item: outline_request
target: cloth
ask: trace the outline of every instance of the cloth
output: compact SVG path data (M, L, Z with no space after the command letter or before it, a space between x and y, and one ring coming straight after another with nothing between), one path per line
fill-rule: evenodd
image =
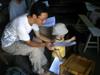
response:
M31 30L38 31L39 31L39 29L38 25L34 24L31 26L29 25L27 17L27 14L24 15L22 15L22 16L17 18L13 21L7 25L5 29L1 39L2 45L2 47L7 47L11 45L16 41L21 40L25 41L30 40L29 32L30 34Z
M25 13L26 13L27 9L26 11L27 7L25 1L26 0L21 0L21 2L19 3L16 2L16 0L11 0L11 2L9 4L9 8L10 20L12 20L21 15Z
M16 42L10 46L8 47L4 47L3 50L11 54L16 55L25 55L29 56L29 61L30 59L31 63L34 67L33 66L34 71L40 73L42 69L42 66L46 64L47 62L47 60L44 54L44 48L38 48L34 47L34 48L29 46L25 44L20 41L18 41Z

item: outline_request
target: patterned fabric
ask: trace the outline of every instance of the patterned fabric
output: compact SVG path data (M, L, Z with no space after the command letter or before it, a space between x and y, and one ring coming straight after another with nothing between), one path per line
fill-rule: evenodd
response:
M16 31L14 30L15 28L12 29L10 25L10 22L6 27L5 29L6 33L3 33L1 41L2 41L2 46L5 46L6 47L12 44L12 42L13 44L16 39Z

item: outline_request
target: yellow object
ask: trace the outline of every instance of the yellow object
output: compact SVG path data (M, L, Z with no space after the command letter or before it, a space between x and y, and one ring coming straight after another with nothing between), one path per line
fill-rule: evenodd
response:
M51 49L53 49L53 54L52 52L53 57L58 57L63 58L65 55L65 46L55 46ZM59 40L54 41L56 42L63 42L65 40L63 39Z

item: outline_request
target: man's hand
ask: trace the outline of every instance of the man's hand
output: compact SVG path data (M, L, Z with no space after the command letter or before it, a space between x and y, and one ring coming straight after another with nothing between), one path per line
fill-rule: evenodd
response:
M52 51L53 49L53 44L51 43L46 43L46 47L50 50Z
M40 39L38 38L33 38L33 40L31 41L35 42L33 41L40 43L44 42Z
M45 47L47 45L44 43L34 42L30 40L28 41L24 41L26 44L32 47Z
M39 32L35 32L37 38L38 38L45 42L51 42L51 40L43 35L42 36Z
M40 47L45 47L47 45L44 43L40 43Z

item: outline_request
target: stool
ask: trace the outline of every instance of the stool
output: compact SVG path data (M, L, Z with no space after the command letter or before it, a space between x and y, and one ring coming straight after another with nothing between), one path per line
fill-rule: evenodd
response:
M64 63L60 65L60 75L66 75L68 73L69 75L69 73L73 75L92 75L94 72L95 66L95 62L91 60L89 60L85 58L78 55L76 55L72 54L68 59L64 61Z

